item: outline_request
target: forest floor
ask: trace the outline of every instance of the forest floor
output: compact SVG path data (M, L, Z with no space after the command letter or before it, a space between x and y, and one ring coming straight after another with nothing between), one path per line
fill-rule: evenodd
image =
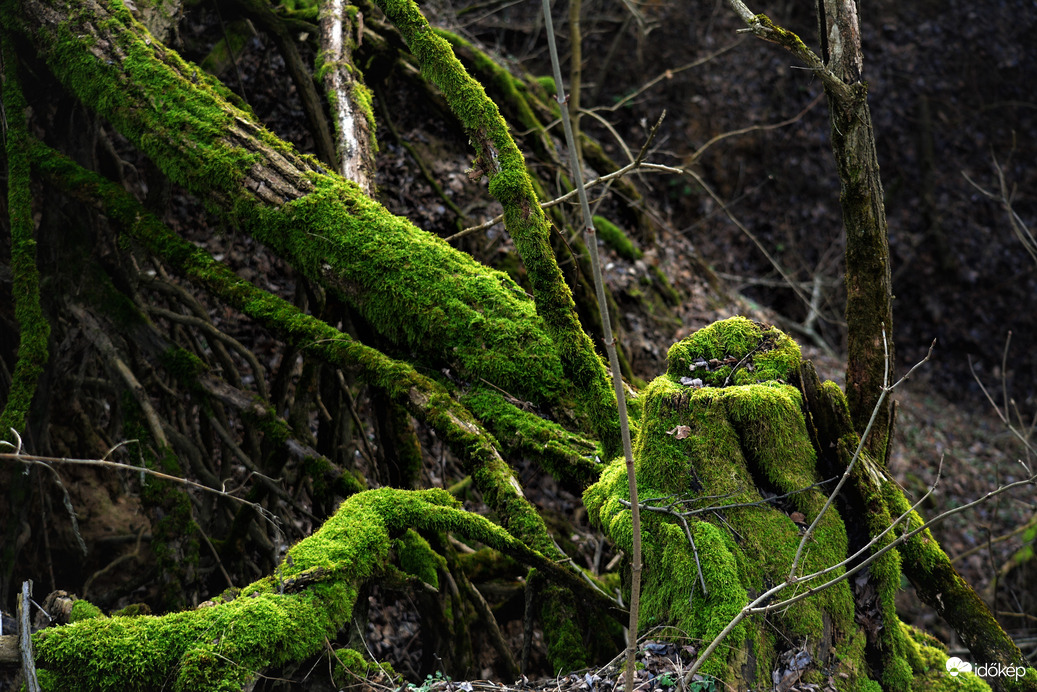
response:
M897 337L907 357L918 358L934 335L943 339L935 357L895 394L899 407L891 470L910 498L920 499L940 475L940 483L919 509L926 518L963 505L1022 475L1017 461L1027 455L971 380L966 354L983 347L982 382L1001 402L1003 329L1019 323L1017 342L1037 334L1035 311L1017 308L1033 301L1034 271L1000 219L998 206L962 192L960 170L988 171L993 143L1004 149L1015 124L1013 105L987 112L971 101L998 102L983 89L1003 84L1007 105L1028 98L1015 93L1033 80L1013 77L1029 65L1012 57L1017 41L987 42L1000 76L984 84L981 66L960 65L955 43L966 30L999 31L995 16L960 22L965 4L956 2L937 20L925 23L885 2L887 21L870 26L874 104L894 237ZM823 109L816 108L793 130L781 130L774 140L752 134L699 161L702 172L743 221L800 282L822 277L825 293L822 349L790 327L804 320L803 307L746 235L738 231L701 189L682 180L651 183L663 224L658 241L636 261L605 252L605 276L622 309L622 338L637 377L646 381L661 373L668 345L713 321L739 313L783 327L799 340L821 376L841 383L839 320L841 316L841 247L830 229L838 227L838 183L832 176ZM643 108L616 113L616 127L637 148L644 114L670 111L659 155L678 161L711 135L737 127L777 122L801 112L818 97L818 84L769 83L768 68L787 69L788 57L755 45L749 53L732 51L707 74L689 82L691 71L665 79ZM1036 517L1031 493L1004 495L937 524L932 531L967 581L999 612L1002 624L1033 660L1037 655L1034 565L1012 568L1027 539L1018 530ZM420 681L421 635L414 604L375 595L366 635L371 652L417 683L416 692L472 692L504 689L490 682ZM471 157L455 129L430 123L424 114L393 108L391 92L385 96L401 136L429 154L435 176L454 202L473 217L493 216L496 208L473 190L465 174ZM428 230L447 236L457 222L401 145L382 132L378 180L385 204ZM283 81L283 66L258 39L239 59L253 107L275 131L306 149L302 113ZM529 464L521 469L523 485L546 517L577 517L565 548L577 562L598 570L617 557L579 512L580 498L565 492ZM656 32L637 57L645 65L680 65L692 58L671 47L666 55L652 54L652 47L688 45L717 49L726 20L713 15L669 21L681 8L657 5ZM86 518L103 514L110 526L91 538L89 521L81 521L87 541L119 540L138 547L143 527L133 505L112 503L112 489L85 474L75 485L77 511ZM289 270L244 238L201 234L193 239L266 288L290 296L295 286ZM695 654L694 644L664 644L653 640L642 642L639 689L644 692L670 687ZM604 668L564 675L539 684L519 680L515 687L563 692L607 692L620 685L616 662ZM534 62L543 55L521 55L520 47L536 34L535 20L510 21L502 14L499 26L469 27L479 37L501 32L500 41L484 41ZM637 293L654 268L665 274L681 297L680 304L655 312L635 306ZM905 585L897 604L903 620L933 632L954 649L954 635ZM1032 354L1008 362L1008 394L1031 403L1036 380ZM463 247L484 262L504 258L511 249L506 233L492 229ZM458 476L437 442L426 440L428 486L442 486ZM1033 182L1032 141L1024 139L1008 171L1025 185ZM170 224L186 234L201 228L198 205L180 199ZM950 153L938 164L924 158L926 136ZM810 24L790 2L780 18L799 30ZM727 286L721 293L691 258L710 264ZM913 76L923 72L931 102L915 98ZM535 641L531 669L545 671L543 644ZM508 621L505 635L521 643L520 618ZM1034 13L1024 11L1011 33L1025 33ZM135 573L149 572L146 549L133 564ZM1034 131L1031 113L1017 122L1022 132ZM490 661L471 678L492 678ZM978 125L973 112L985 113L989 127ZM1019 202L1025 214L1033 202L1023 193ZM610 27L606 17L599 25L598 42ZM790 659L785 673L794 677L798 663ZM700 42L680 41L690 30Z

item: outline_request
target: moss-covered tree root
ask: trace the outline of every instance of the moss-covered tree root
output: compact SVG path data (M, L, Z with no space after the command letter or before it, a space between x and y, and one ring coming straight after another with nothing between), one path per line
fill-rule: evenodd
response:
M301 155L257 124L249 113L236 107L225 87L150 38L120 4L94 0L69 5L51 0L22 0L22 14L37 49L55 75L87 105L102 115L144 152L172 180L200 196L227 223L253 235L307 276L352 306L390 341L474 379L482 377L510 392L541 404L557 406L575 391L564 379L559 352L580 347L551 342L533 303L509 277L489 269L370 200L355 185L326 170L315 160ZM600 362L588 362L592 379Z
M619 426L615 395L603 363L579 321L572 295L557 263L550 241L550 228L527 172L524 157L515 144L495 103L487 96L483 87L466 72L446 40L433 31L417 6L410 0L378 0L378 4L397 27L421 65L424 73L441 91L477 150L475 169L489 178L489 192L503 205L505 226L513 239L528 273L538 311L557 348L565 375L575 386L575 393L608 455L620 451Z
M450 531L503 552L570 584L580 578L555 564L480 515L464 512L447 492L383 489L361 493L348 499L316 533L292 547L275 574L245 587L235 599L195 610L161 616L90 618L67 626L43 630L35 636L35 647L47 689L75 692L116 689L128 692L167 689L185 691L246 689L263 669L314 656L349 619L359 588L364 582L391 574L401 568L419 578L430 578L420 562L411 564L406 559L408 541L397 541L411 529L432 535Z
M179 238L139 206L135 200L117 186L84 169L38 143L32 151L38 166L84 200L103 201L106 214L152 251L221 300L332 365L353 370L360 377L383 389L408 412L432 427L463 461L487 503L497 514L505 528L535 550L558 559L562 558L539 514L524 495L511 470L498 451L496 442L464 406L456 401L446 387L418 373L411 365L391 358L311 316L305 314L287 302L247 283L198 247ZM612 600L577 579L575 585L581 598L594 604L602 613L614 610ZM573 627L574 617L563 624ZM549 640L556 633L548 632Z

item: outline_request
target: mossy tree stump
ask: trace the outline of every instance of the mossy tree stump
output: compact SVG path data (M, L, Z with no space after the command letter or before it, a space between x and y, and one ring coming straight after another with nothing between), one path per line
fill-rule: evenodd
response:
M690 640L705 648L754 598L787 579L806 527L818 516L834 483L846 468L816 450L804 414L803 394L797 386L801 361L798 345L779 330L736 317L702 329L669 349L667 373L653 381L642 394L643 412L635 446L636 470L643 510L644 573L641 627L664 626L668 637ZM892 550L857 574L779 612L743 620L701 670L737 690L759 689L797 678L822 685L831 678L839 689L933 689L937 682L950 680L942 667L947 656L898 621L892 598L900 583L900 560ZM840 563L868 541L874 527L864 520L858 492L850 492L823 515L807 543L797 571L799 578ZM623 550L631 550L632 536L624 463L615 460L583 497L592 518ZM788 587L777 598L787 598L817 584L808 582ZM967 681L972 690L986 687L977 677Z

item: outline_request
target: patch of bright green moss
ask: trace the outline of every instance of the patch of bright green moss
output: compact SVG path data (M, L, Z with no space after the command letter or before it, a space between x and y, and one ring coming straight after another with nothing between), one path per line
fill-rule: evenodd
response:
M595 461L598 451L591 440L567 430L560 425L521 408L508 401L498 392L486 387L476 387L462 398L462 402L478 418L484 422L510 458L514 453L523 454L534 459L555 478L579 487L584 488L596 479L601 469L600 464Z
M678 381L683 376L701 379L706 385L722 386L729 384L741 385L774 380L785 381L799 366L801 359L799 346L787 335L773 327L768 327L740 316L736 316L707 326L672 346L668 354L668 376ZM704 362L705 366L695 365Z
M69 619L70 623L103 617L101 609L88 601L80 599L73 603Z
M169 688L180 691L241 689L264 667L302 660L321 649L349 619L358 591L357 584L380 573L388 564L392 542L413 525L427 531L455 530L491 545L517 545L514 539L482 517L461 511L445 491L405 491L384 489L353 495L316 533L292 547L277 573L243 588L235 598L206 608L160 616L93 618L34 634L39 666L48 671L49 688L80 692L102 690L139 691ZM302 590L292 591L293 578L310 580Z
M412 529L408 529L400 538L396 539L394 546L397 552L400 569L405 572L438 589L439 585L438 572L446 568L446 560L433 550L427 540Z
M633 261L642 258L642 252L636 247L623 230L604 217L600 216L593 216L593 223L598 236L602 239L607 246L613 249L622 257L628 260Z

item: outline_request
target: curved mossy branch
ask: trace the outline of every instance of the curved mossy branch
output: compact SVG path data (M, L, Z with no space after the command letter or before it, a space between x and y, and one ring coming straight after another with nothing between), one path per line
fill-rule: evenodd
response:
M19 62L9 29L14 26L11 2L4 2L0 15L4 27L0 32L4 71L0 95L6 117L6 133L5 150L7 169L8 212L11 241L12 294L14 298L14 312L19 330L19 344L10 386L0 418L0 439L15 443L11 431L20 434L25 431L29 411L44 367L49 357L48 345L50 326L41 308L30 181L30 164L25 146L29 137L26 119L26 104L17 72Z
M442 490L408 491L381 488L351 496L315 534L293 546L275 573L243 589L236 599L195 610L158 616L95 618L39 632L34 638L38 662L45 670L45 687L76 692L103 689L139 691L169 688L176 690L245 690L263 669L304 659L319 652L328 638L348 623L361 585L394 571L390 548L409 528L426 533L451 532L482 543L547 573L550 577L571 584L580 577L533 550L484 517L463 511L450 495Z
M527 545L545 555L562 558L537 511L524 496L510 468L497 452L496 443L467 409L452 398L447 388L417 372L410 364L393 359L309 315L284 300L252 285L212 258L208 253L169 231L122 188L34 141L31 152L35 166L80 199L94 205L102 204L108 218L180 272L228 304L285 339L309 351L333 366L354 370L360 378L384 390L417 418L430 426L463 461L484 498L509 532ZM576 578L574 584L581 599L606 612L614 607L609 598Z
M517 77L479 48L451 31L435 27L435 33L445 39L473 76L483 84L487 91L494 95L494 101L512 123L536 136L523 138L538 158L553 161L560 169L563 165L556 148L543 123L544 116L549 121L559 117L535 94L530 92L530 88L525 81ZM533 108L534 104L542 108L541 115Z
M895 562L896 573L881 575L885 586L877 595L892 606L893 596L898 586L900 569L913 585L922 601L934 609L956 632L977 660L1027 667L1027 663L1018 648L1002 628L983 600L960 576L935 538L927 529L914 536L897 548L895 560L887 559L871 568L872 574L880 574ZM838 454L841 465L847 464L861 441L853 426L847 398L833 382L821 383L813 367L806 362L796 378L804 395L808 426L816 448ZM854 492L863 504L868 534L874 536L889 526L893 518L908 512L911 506L898 485L890 479L884 468L864 451L853 475ZM884 632L880 634L887 642L887 649L907 647L903 632ZM1020 681L1019 689L1037 689L1037 676L1031 673ZM904 531L917 529L923 522L915 512L910 512Z
M481 377L536 403L558 406L571 387L564 379L559 356L526 294L504 274L489 269L370 200L355 185L323 169L313 158L301 156L231 103L226 88L151 39L120 4L88 0L69 5L59 0L20 0L37 51L60 80L149 156L167 176L203 199L211 211L250 234L290 262L302 274L328 288L402 349L419 353L474 379Z
M424 73L441 91L477 150L475 169L489 178L489 191L504 207L504 223L526 267L538 311L557 347L566 376L575 386L575 395L584 407L607 455L618 453L621 448L616 398L603 362L579 322L571 292L565 282L550 245L550 226L541 208L526 170L524 157L515 144L497 107L487 96L483 87L469 75L454 55L449 43L433 31L417 6L410 0L378 0L378 4L397 27L421 65Z

